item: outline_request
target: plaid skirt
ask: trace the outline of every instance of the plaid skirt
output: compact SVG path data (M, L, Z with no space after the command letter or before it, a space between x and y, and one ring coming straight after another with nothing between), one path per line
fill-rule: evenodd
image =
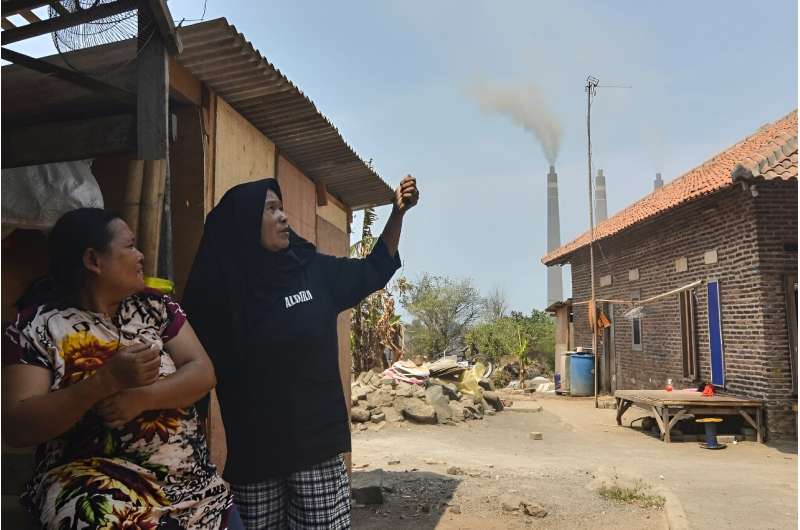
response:
M350 485L343 454L307 469L296 472L284 477L251 484L231 484L235 503L246 528L250 530L279 529L351 529Z

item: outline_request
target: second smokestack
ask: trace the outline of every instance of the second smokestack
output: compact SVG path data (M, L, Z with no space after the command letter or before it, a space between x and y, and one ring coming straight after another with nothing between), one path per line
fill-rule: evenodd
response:
M560 223L558 199L558 189L557 176L554 166L550 165L550 170L547 176L547 209L548 213L547 224L547 246L548 252L557 249L560 245ZM548 267L547 274L547 300L548 306L552 304L563 300L563 288L561 270L561 265L556 265Z
M662 188L664 183L662 179L661 173L656 173L656 177L654 181L654 191L656 191Z
M607 208L606 185L605 177L602 169L598 169L595 181L595 218L597 224L607 219Z

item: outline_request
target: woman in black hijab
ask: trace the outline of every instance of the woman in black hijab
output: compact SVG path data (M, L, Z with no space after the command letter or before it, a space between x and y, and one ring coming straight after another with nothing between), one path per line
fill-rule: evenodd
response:
M419 201L415 178L407 176L396 190L392 213L372 253L365 259L338 258L322 254L290 229L283 209L281 191L275 178L239 185L228 191L206 220L204 235L190 275L183 304L216 368L217 390L226 432L228 455L223 476L232 484L236 503L247 528L350 528L349 482L342 454L350 451L349 424L338 364L337 316L374 291L383 288L400 265L398 246L403 217Z

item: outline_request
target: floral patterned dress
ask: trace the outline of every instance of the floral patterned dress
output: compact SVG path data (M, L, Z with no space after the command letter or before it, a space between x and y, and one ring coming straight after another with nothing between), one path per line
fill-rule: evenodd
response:
M232 501L230 491L211 462L204 434L194 406L185 408L145 412L121 428L110 427L93 411L88 412L70 431L37 447L35 473L21 500L37 515L43 527L56 530L125 528L133 530L178 529L218 529L224 526ZM177 367L162 345L177 335L186 318L179 306L169 298L157 293L144 292L125 299L114 318L70 307L45 305L22 312L5 333L3 349L3 362L42 366L52 371L52 391L62 389L94 374L118 349L143 340L161 345L160 377L168 377Z

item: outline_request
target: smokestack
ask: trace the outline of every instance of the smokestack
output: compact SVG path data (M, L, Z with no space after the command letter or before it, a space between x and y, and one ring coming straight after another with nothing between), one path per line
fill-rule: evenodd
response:
M664 183L662 179L661 173L656 173L656 178L654 181L654 191L656 191L662 188Z
M595 182L595 217L598 224L607 219L607 209L606 186L605 178L603 173L603 169L598 169L598 170Z
M547 206L548 212L547 235L547 246L548 252L552 251L560 247L560 223L558 199L558 192L557 175L552 164L547 177L547 195L548 201ZM547 274L547 298L548 306L552 304L563 300L563 289L561 269L560 265L548 267Z

